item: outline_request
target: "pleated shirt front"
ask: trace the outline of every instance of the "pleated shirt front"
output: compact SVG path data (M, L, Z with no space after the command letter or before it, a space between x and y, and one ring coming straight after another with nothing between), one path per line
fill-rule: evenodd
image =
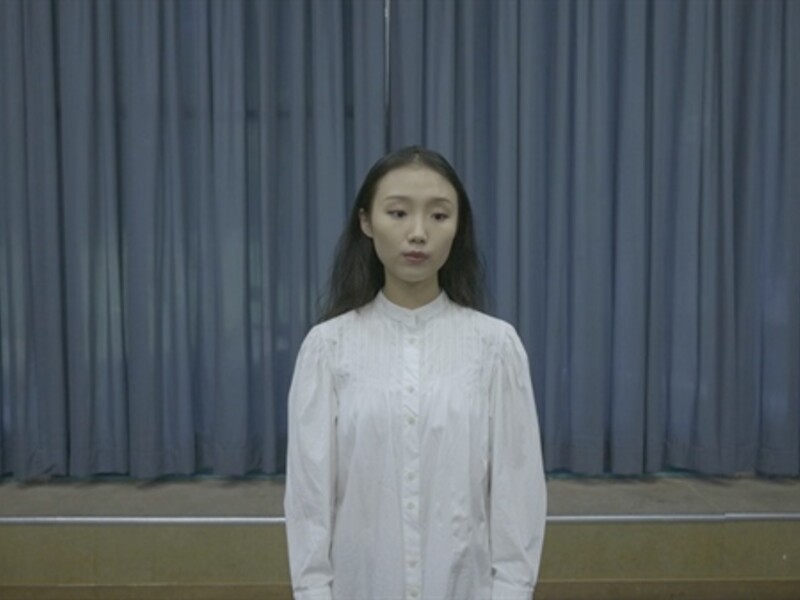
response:
M380 293L372 303L314 327L304 341L298 356L289 398L289 436L285 506L293 588L296 600L529 600L536 581L543 537L546 499L537 419L526 354L514 329L507 323L453 303L443 292L434 302L415 310L401 309Z

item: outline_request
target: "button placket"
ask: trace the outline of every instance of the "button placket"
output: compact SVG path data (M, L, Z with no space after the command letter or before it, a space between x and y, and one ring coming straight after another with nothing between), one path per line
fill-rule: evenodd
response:
M419 558L421 551L419 512L419 447L420 441L418 425L420 402L420 372L421 366L420 339L416 329L410 324L404 333L403 346L403 371L404 375L403 388L404 392L403 407L404 416L403 435L403 476L401 481L403 500L403 521L405 560L405 577L407 597L412 600L420 597L422 579Z

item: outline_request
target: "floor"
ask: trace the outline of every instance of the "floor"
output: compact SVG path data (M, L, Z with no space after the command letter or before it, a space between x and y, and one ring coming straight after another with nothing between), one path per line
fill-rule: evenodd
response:
M32 483L0 481L0 599L12 600L291 600L286 542L281 513L284 482L279 477L238 480L199 478L151 482L117 480ZM720 479L667 475L643 478L579 478L553 475L548 481L549 519L536 597L545 600L799 600L800 589L800 479L767 479L747 477Z
M282 517L283 478L229 479L201 478L152 482L109 480L92 482L78 481L55 481L29 484L5 480L0 483L0 523L42 517L242 517L249 518ZM784 479L744 477L716 479L685 476L661 476L642 478L581 478L554 476L548 480L549 517L557 520L619 518L743 518L769 515L800 520L800 479Z

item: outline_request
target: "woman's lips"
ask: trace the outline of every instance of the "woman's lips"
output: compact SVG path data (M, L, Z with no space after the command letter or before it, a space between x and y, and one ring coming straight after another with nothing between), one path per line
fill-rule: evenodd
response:
M418 264L422 263L428 259L428 254L421 252L411 251L413 252L409 252L403 253L404 258L409 262L413 264Z

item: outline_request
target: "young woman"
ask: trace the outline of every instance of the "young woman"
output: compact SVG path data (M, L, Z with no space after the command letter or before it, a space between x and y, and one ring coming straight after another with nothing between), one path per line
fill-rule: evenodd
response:
M300 350L289 397L289 435L285 505L292 580L295 600L530 600L537 576L545 523L546 498L537 419L526 354L512 326L480 312L482 281L467 193L450 164L436 152L412 146L383 157L370 170L358 194L350 220L338 246L324 319L310 331Z

